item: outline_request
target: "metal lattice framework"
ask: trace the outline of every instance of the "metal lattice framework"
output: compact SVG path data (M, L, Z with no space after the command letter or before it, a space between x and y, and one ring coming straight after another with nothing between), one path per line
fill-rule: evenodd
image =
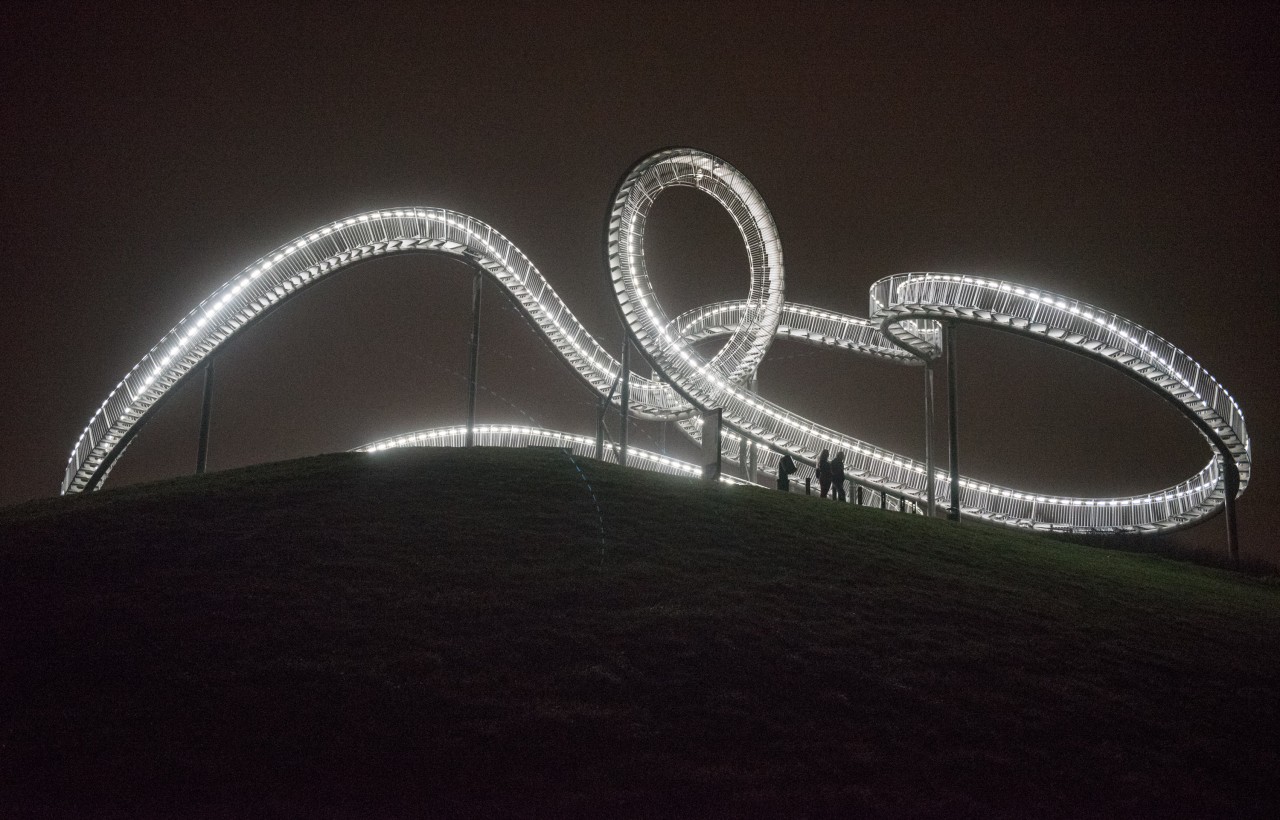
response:
M595 440L588 436L538 427L490 424L473 427L474 444L478 446L507 447L547 447L570 450L574 455L591 458L595 453ZM420 430L369 442L352 451L373 453L412 447L463 447L469 430L464 424ZM664 455L636 448L629 448L629 458L637 460L631 464L664 474L698 477L703 473L700 466ZM618 459L618 444L606 443L605 459L616 463ZM726 483L748 483L740 479L723 475L719 478Z
M590 458L595 457L597 442L593 438L583 435L531 426L494 424L473 426L473 445L499 447L546 447L566 450L578 456ZM468 431L467 426L457 425L420 430L376 440L354 448L352 452L375 453L406 448L425 447L464 447ZM663 454L632 447L628 451L628 466L665 474L696 478L702 475L703 467ZM919 506L890 493L872 491L865 495L864 506L880 507L891 511L921 513ZM615 442L604 442L603 461L619 463L621 445ZM734 485L750 485L750 481L723 473L717 479L722 483Z
M777 228L760 194L736 168L706 152L685 148L660 151L633 165L616 190L607 227L608 265L622 321L658 378L628 374L629 413L640 418L676 422L697 440L700 410L723 409L725 454L734 458L745 440L758 450L760 470L772 473L783 452L811 465L821 450L844 451L849 479L913 506L926 502L926 465L817 424L759 396L748 387L774 339L780 336L918 367L938 359L943 324L966 323L991 327L1070 350L1125 373L1178 408L1207 439L1213 456L1200 472L1175 485L1139 495L1111 498L1053 497L963 477L959 479L961 513L1008 525L1076 532L1155 532L1185 527L1219 511L1232 480L1242 493L1250 478L1251 446L1239 405L1205 369L1169 342L1128 320L1073 299L1003 281L941 273L911 273L882 278L871 287L870 320L784 301L783 255ZM373 211L333 222L295 239L253 263L194 308L125 375L94 414L72 450L62 484L63 494L100 488L115 461L159 402L225 341L299 291L360 261L407 252L443 254L463 261L497 283L581 380L600 396L613 396L622 365L588 332L528 258L502 234L479 220L450 210L413 207ZM750 289L746 299L703 306L670 320L651 287L643 256L645 225L653 202L670 186L701 190L726 209L744 239L750 263ZM474 427L481 441L522 436L524 443L574 439L567 446L585 446L586 438L534 428ZM363 449L451 442L465 427L416 432L367 445ZM708 359L694 345L713 337L727 337L722 349ZM950 474L936 470L938 490L949 490Z

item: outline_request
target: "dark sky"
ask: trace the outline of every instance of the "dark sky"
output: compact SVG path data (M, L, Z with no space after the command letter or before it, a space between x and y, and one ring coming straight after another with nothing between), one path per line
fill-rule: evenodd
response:
M224 4L176 3L129 12L98 5L25 4L6 11L3 47L4 311L0 504L56 494L71 444L111 387L189 308L264 252L325 222L375 207L446 206L487 221L516 242L595 334L612 340L620 334L603 265L603 222L612 188L630 163L658 147L687 144L718 154L745 172L768 201L783 237L788 299L866 316L868 287L879 277L914 269L986 274L1081 298L1140 322L1195 356L1241 400L1255 446L1255 480L1241 502L1243 553L1280 559L1280 482L1275 473L1277 402L1277 17L1250 4L1175 4L537 3L416 2L244 12ZM220 353L210 461L214 468L351 448L374 438L463 419L470 275L456 262L416 256L364 264L292 300ZM1203 440L1172 408L1103 366L1026 341L973 329L960 337L962 470L971 475L1045 493L1106 495L1157 489L1193 474L1210 456ZM780 343L761 369L762 393L839 429L914 457L922 456L920 372ZM593 399L490 288L484 314L480 418L591 432ZM746 258L729 218L696 193L674 191L656 205L646 251L667 311L746 294ZM151 421L116 467L108 487L192 470L200 391L192 381ZM1220 518L1186 537L1225 550ZM636 430L637 445L657 447L657 427Z

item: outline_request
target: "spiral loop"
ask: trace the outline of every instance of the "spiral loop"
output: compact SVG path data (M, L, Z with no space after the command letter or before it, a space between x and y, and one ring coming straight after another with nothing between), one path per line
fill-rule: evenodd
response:
M607 227L608 270L624 325L656 371L654 380L627 373L634 416L676 422L695 439L699 434L693 411L721 407L727 427L726 448L731 457L745 442L764 448L758 464L768 473L784 452L811 464L823 449L845 452L848 478L903 503L924 503L926 482L925 465L820 425L752 392L747 385L777 336L916 366L937 358L942 322L981 324L1068 349L1126 373L1177 407L1207 438L1214 452L1204 469L1176 485L1145 494L1116 498L1067 498L1046 496L961 477L960 495L963 514L1009 525L1077 532L1153 532L1185 527L1221 510L1230 465L1242 493L1250 479L1251 447L1241 408L1220 383L1184 352L1137 324L1077 300L998 280L942 273L910 273L882 278L871 287L871 320L784 301L784 273L779 232L759 192L737 169L715 156L690 148L661 150L635 164L616 189ZM68 458L61 491L75 493L100 487L128 443L167 395L224 342L300 291L338 271L379 256L409 252L447 255L490 275L587 386L601 396L611 395L622 366L583 326L529 259L502 234L479 220L450 210L413 207L368 212L321 226L254 262L193 309L128 372L94 413ZM650 283L643 250L648 212L663 189L692 186L723 205L742 235L750 262L748 298L704 306L669 319ZM708 360L693 349L696 341L727 336L722 348ZM948 476L935 474L939 493L948 491Z

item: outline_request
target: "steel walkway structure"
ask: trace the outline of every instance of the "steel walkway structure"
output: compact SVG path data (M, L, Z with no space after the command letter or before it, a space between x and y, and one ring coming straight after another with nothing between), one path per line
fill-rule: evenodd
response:
M1055 293L979 276L921 272L888 276L871 286L869 320L785 301L781 242L772 215L754 186L732 165L701 150L681 148L659 151L637 162L617 185L606 229L608 272L628 336L653 369L656 379L626 373L630 414L645 419L676 422L696 440L701 411L722 408L726 456L734 458L743 440L758 450L759 468L769 474L783 453L811 465L822 450L844 451L849 480L923 507L930 496L926 465L808 420L750 390L756 369L778 336L924 368L941 358L948 329L964 324L988 327L1066 349L1122 372L1173 405L1204 435L1211 457L1199 472L1172 486L1125 497L1059 497L982 481L934 469L939 498L955 489L959 514L1012 526L1082 533L1167 531L1192 525L1222 510L1226 497L1241 494L1250 480L1251 448L1242 410L1227 390L1191 357L1155 333L1106 310ZM438 208L408 207L367 212L325 224L256 260L194 308L127 373L101 404L72 448L60 490L72 494L101 487L115 461L164 397L193 373L228 339L313 283L372 258L401 253L437 253L461 260L497 283L590 390L614 401L622 363L588 332L525 254L494 228L465 214ZM643 253L646 218L655 200L669 187L694 187L724 206L743 237L751 266L747 299L707 305L671 319L650 284ZM714 336L726 339L719 352L707 359L693 345Z
M579 457L595 458L597 440L583 435L526 425L487 424L473 426L473 446L511 447L516 448L533 447L563 449ZM375 453L404 448L423 447L466 447L468 429L464 424L420 430L381 439L353 448L352 452ZM696 478L702 477L702 467L667 455L633 447L628 449L628 466L665 474ZM899 512L922 514L923 510L919 505L887 491L869 491L862 500L863 505ZM620 445L615 442L604 442L602 460L617 464L620 460ZM726 484L754 486L754 482L723 472L716 480ZM800 493L802 485L797 481L791 491Z

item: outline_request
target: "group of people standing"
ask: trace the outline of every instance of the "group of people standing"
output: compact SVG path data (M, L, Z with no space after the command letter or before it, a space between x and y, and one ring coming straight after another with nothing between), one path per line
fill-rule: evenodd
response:
M836 501L846 501L844 462L844 452L838 452L834 458L830 457L829 450L824 449L821 453L816 469L821 496L825 499L830 491ZM790 455L784 453L777 468L778 486L779 490L789 490L790 475L799 469Z
M828 449L824 449L821 453L816 469L821 497L826 498L829 491L833 491L832 497L838 501L846 501L846 493L844 487L845 477L843 452L838 452L834 458L830 458Z

